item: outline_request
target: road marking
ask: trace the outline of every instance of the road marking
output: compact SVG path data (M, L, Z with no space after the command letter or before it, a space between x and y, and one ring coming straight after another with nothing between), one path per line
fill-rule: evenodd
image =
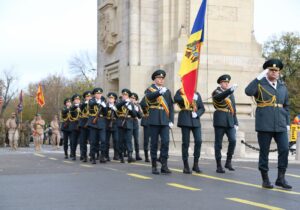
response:
M173 162L179 162L179 160L173 159L168 159L168 161Z
M296 178L300 178L300 176L298 175L288 173L285 175Z
M149 177L137 174L133 173L127 173L128 176L130 176L141 179L145 180L149 180L153 178Z
M73 164L75 162L67 161L63 161L64 163Z
M260 171L258 169L250 167L236 167L239 168L255 171Z
M80 164L80 166L88 168L93 168L93 166L85 164Z
M53 160L59 160L56 158L51 157L48 159Z
M295 195L300 195L300 192L290 191L282 189L277 188L269 189L262 188L262 186L260 185L250 183L236 180L224 178L222 178L214 176L203 174L192 173L192 175L204 178L216 180L225 182L230 183L232 183L246 186L253 187L266 190L270 190L272 191L285 193ZM129 163L132 165L137 165L151 167L151 165L150 164L136 163ZM170 168L171 171L182 173L182 170L174 168Z
M35 156L42 157L46 157L46 156L38 153L34 153Z
M104 167L102 168L108 169L114 171L122 171L114 168L108 167Z
M179 184L175 183L167 183L167 185L177 188L188 190L193 191L199 191L202 189L192 187Z
M246 186L258 188L263 189L261 185L254 184L246 182L234 180L232 179L222 178L214 176L203 174L199 174L193 173L192 175L205 178L221 181L229 183L237 184ZM299 192L291 191L275 188L271 189L265 189L268 190L279 192L281 192L289 194L300 195L300 193Z
M267 205L262 203L252 202L254 201L245 200L238 198L227 198L225 199L230 200L236 202L245 204L253 206L258 207L265 209L274 210L285 210L283 209L278 207Z

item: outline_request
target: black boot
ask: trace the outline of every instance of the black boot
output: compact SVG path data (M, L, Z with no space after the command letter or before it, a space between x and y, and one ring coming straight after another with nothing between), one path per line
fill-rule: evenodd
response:
M145 158L145 162L150 162L149 157L148 150L144 150Z
M167 159L162 158L161 161L162 164L161 171L162 174L170 174L171 172L168 167L167 163Z
M216 172L219 173L225 173L225 171L222 166L221 161L222 160L216 160L217 166Z
M83 156L83 158L82 162L87 162L87 156Z
M135 162L135 160L132 156L132 152L128 152L128 163Z
M190 169L189 165L188 160L184 160L186 161L183 161L184 165L183 173L187 174L191 174L192 172Z
M126 149L124 152L124 157L128 157L128 154Z
M98 151L96 154L96 160L99 160L99 156L100 156Z
M106 163L106 160L104 152L101 152L100 159L100 163Z
M84 158L81 154L80 159L80 161L83 161Z
M122 153L119 154L120 162L121 163L125 163L124 158Z
M232 166L231 159L233 158L231 156L227 156L226 163L225 164L225 168L226 168L231 171L235 171L235 170Z
M278 169L278 175L277 179L275 183L276 186L279 186L285 189L292 189L292 186L288 184L288 183L285 179L285 174L286 170L284 169Z
M117 152L115 150L114 153L113 160L119 160L119 156Z
M95 155L91 155L90 158L92 164L96 164L96 162Z
M142 159L139 154L139 151L136 151L136 161L138 161L142 160Z
M72 160L75 161L76 159L76 154L74 153L72 153Z
M262 181L262 186L263 188L272 189L273 187L273 186L269 180L268 173L269 172L265 171L261 170L261 174L263 182Z
M157 166L156 159L152 159L152 174L158 175L159 173L158 169L157 171Z
M68 159L68 153L69 152L65 151L65 159Z
M107 162L110 162L111 161L109 156L109 152L106 152L106 153L105 157Z
M192 170L196 172L197 173L202 173L202 172L199 168L198 163L198 159L194 159L194 162Z

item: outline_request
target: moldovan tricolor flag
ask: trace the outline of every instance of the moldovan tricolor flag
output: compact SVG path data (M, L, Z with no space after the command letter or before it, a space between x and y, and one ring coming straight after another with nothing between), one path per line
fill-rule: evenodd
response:
M39 84L38 89L36 95L36 99L38 104L42 107L45 105L45 101L43 93L41 84Z
M200 51L201 45L204 40L204 28L206 8L207 0L203 0L194 23L184 54L179 72L181 78L182 86L184 92L189 102L192 103L197 81L197 76L200 57Z

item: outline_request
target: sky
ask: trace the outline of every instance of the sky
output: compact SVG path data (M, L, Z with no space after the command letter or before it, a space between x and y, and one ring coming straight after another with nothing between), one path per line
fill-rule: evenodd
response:
M0 71L7 69L12 70L15 75L19 78L18 84L19 88L26 88L29 82L37 82L48 75L55 73L62 73L70 78L72 75L68 67L68 62L73 55L81 51L87 51L95 55L97 43L97 0L0 0ZM285 31L296 31L300 32L300 25L298 22L300 19L300 4L299 0L254 0L254 33L258 42L262 43L268 39L271 35Z

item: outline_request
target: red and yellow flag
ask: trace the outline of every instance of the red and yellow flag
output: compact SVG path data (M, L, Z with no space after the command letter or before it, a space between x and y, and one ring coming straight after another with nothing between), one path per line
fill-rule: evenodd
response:
M43 93L41 84L39 84L38 89L36 95L36 100L38 104L42 107L45 105L45 101Z
M206 8L207 0L203 0L201 5L194 23L193 28L186 47L179 72L180 78L181 76L182 87L187 98L190 103L192 103L195 90L197 85L198 69L200 58L200 51L201 45L204 40L204 28Z

